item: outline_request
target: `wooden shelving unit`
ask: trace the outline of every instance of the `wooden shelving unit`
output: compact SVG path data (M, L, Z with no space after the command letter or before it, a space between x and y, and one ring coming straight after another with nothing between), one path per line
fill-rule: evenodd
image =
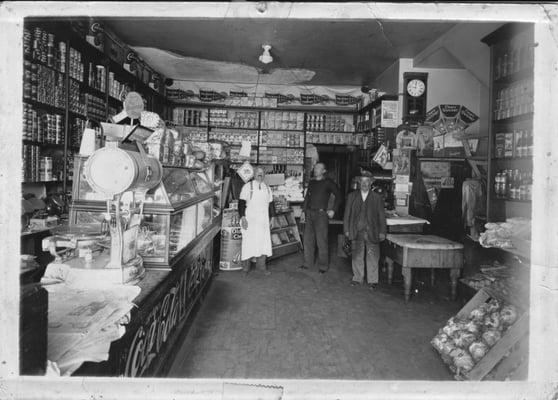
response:
M533 24L508 23L481 40L490 47L491 60L490 103L492 115L489 137L487 216L489 222L499 222L511 217L530 217L531 211L531 201L525 199L507 198L496 195L495 184L496 173L506 170L530 171L532 177L532 156L517 156L515 149L518 132L532 132L533 127L533 113L527 106L529 105L528 90L533 84L533 61L534 33ZM511 141L513 156L509 157L496 157L496 135L508 134ZM518 86L522 91L518 93Z
M67 161L73 159L70 154L78 152L79 147L72 143L72 126L75 119L88 120L97 124L109 119L109 106L120 112L123 103L109 94L109 75L112 71L118 81L128 83L131 90L137 91L148 100L148 110L158 112L162 118L166 117L166 107L170 104L164 95L154 90L133 74L125 70L121 65L106 54L89 43L74 29L74 25L68 20L48 18L26 18L23 26L31 32L31 40L29 44L30 52L24 52L24 61L45 67L61 75L65 85L64 106L60 107L34 99L29 96L24 96L23 101L38 111L62 116L64 139L64 143L50 143L33 140L23 140L24 145L39 146L39 158L43 150L62 151L57 157L62 157L64 165L62 179L54 181L24 181L23 185L34 183L38 184L59 185L64 193L68 192L69 174L72 168ZM56 46L52 53L60 53L60 59L66 62L61 65L50 66L34 54L33 45L33 36L35 27L41 29L48 34L54 35L56 43L61 43L60 47ZM88 94L98 98L105 107L99 115L93 116L76 111L70 104L72 94L70 90L70 86L79 90L79 97ZM104 88L90 86L88 80L90 62L93 67L98 65L104 67ZM83 75L79 80L75 73L74 60L69 60L72 51L77 51L81 56L81 62L83 66ZM25 80L23 84L30 84L30 80ZM63 48L65 53L61 54L59 48ZM73 68L74 73L70 74Z

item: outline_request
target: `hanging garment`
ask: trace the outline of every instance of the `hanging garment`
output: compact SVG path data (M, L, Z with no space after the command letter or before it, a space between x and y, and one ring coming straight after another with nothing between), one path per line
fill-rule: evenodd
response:
M247 229L242 229L242 254L241 259L245 260L263 255L272 256L271 235L269 221L269 203L273 201L271 189L263 182L252 181L245 184L242 189L240 195L240 199L246 201L246 219L248 223Z
M470 179L463 182L462 189L462 213L464 220L464 225L467 227L474 227L474 219L475 215L478 215L479 207L482 202L482 185L480 181Z

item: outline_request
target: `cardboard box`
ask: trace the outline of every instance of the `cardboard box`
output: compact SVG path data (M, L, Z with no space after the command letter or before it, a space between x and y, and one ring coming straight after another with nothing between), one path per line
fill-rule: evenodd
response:
M505 135L504 156L507 157L513 157L514 155L514 137L513 133L506 133Z
M497 133L495 136L495 149L494 156L497 158L503 158L505 155L505 133Z

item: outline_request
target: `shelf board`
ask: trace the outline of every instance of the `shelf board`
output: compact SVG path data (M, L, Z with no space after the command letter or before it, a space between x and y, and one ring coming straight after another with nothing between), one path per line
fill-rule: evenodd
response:
M317 134L323 133L326 134L342 134L353 135L357 132L353 131L348 132L344 131L322 131L316 130L306 129L306 133Z
M32 56L30 55L24 55L24 61L28 61L32 63L36 64L49 69L60 74L65 75L66 73L59 70L53 67L49 66L41 61L37 59L32 58Z
M304 149L304 147L298 146L289 146L271 145L259 144L259 147L274 148L291 149Z
M101 90L96 88L89 85L85 82L80 82L72 78L73 79L77 82L81 83L80 84L80 87L82 90L94 95L95 95L104 99L106 97L106 93Z
M534 71L532 65L530 68L525 69L521 70L500 78L493 81L494 85L505 85L517 82L518 81L534 77Z
M532 201L530 200L524 200L507 198L498 197L493 195L490 197L494 200L498 200L501 201L519 203L523 203L531 205Z
M297 245L298 247L299 243L298 241L294 241L292 242L286 243L279 245L274 245L273 244L272 249L277 249L284 248L290 246Z
M237 130L254 131L258 131L259 129L260 128L238 127L221 126L211 125L210 124L209 129L224 129Z
M56 180L54 181L23 181L20 183L25 184L62 184L65 182L62 180ZM68 179L66 182L71 182L73 181Z
M492 157L492 160L496 161L511 162L526 162L533 161L533 157L532 156L522 157Z
M530 252L525 252L518 250L520 249L512 248L500 248L500 250L502 250L512 254L518 256L522 257L526 259L530 259Z
M475 134L459 133L461 134L456 134L454 135L454 139L459 140L481 139L487 139L490 137L486 134Z
M64 114L65 112L66 111L62 108L57 107L46 103L43 103L39 101L27 98L23 98L23 102L27 103L35 107L40 108L48 112L52 112L56 114Z
M304 133L304 130L302 129L292 129L274 128L263 128L263 127L259 130L264 131L283 132L291 132Z
M285 231L290 229L297 228L297 226L295 225L290 225L286 227L276 228L274 228L269 232L274 233Z
M262 165L292 165L301 166L305 164L303 163L286 163L288 162L282 163L260 162L257 164Z
M531 112L507 118L492 121L494 125L507 125L515 123L529 121L533 119L534 114Z
M64 148L64 144L57 144L53 143L41 142L25 139L21 140L24 144L33 145L44 147L61 148L63 149Z

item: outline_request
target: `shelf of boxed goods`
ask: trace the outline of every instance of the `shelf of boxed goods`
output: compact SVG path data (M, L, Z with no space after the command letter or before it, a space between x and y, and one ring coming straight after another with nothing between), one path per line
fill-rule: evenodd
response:
M530 67L517 71L493 81L493 86L499 86L501 85L506 86L515 83L519 82L526 79L532 79L534 75L534 71L531 65Z
M63 114L65 113L65 109L52 105L28 98L23 98L23 102L24 102L30 105L48 112L58 114Z
M531 113L527 113L514 116L506 118L498 119L493 120L493 125L498 126L505 125L509 125L515 123L532 121L534 113L530 112Z

